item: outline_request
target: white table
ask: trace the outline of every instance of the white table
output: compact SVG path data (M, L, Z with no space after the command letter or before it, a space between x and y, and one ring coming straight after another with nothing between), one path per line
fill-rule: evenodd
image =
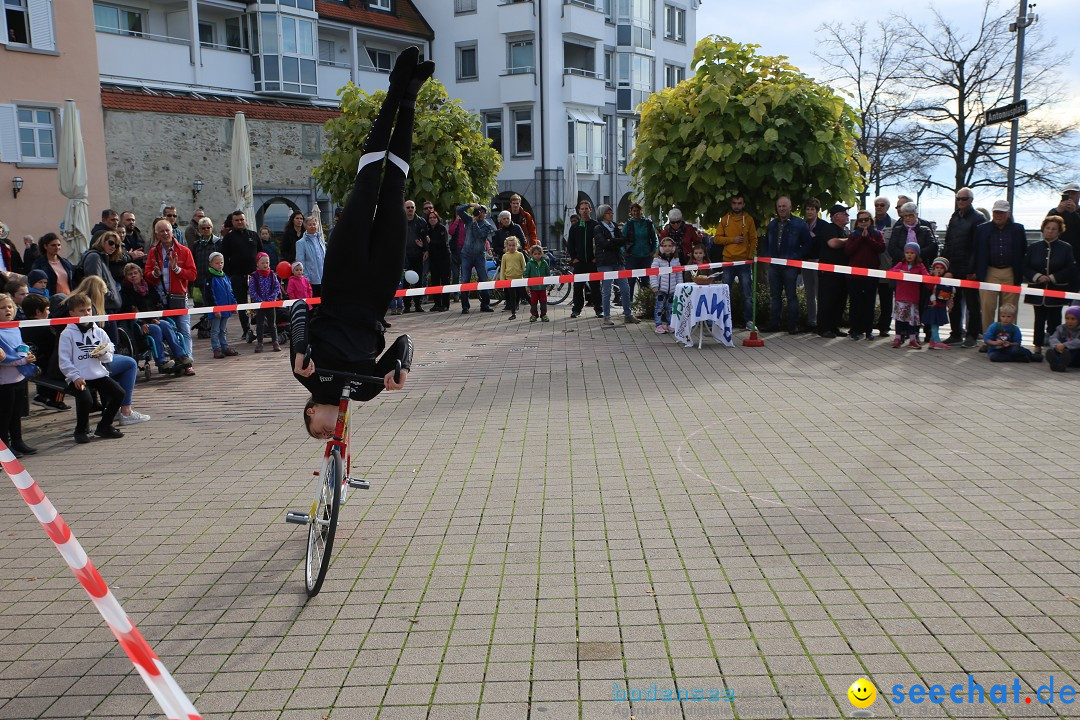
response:
M676 339L688 347L693 347L692 331L695 324L712 322L712 337L727 347L734 347L729 287L725 284L717 283L709 285L702 285L695 283L679 283L675 289L672 311L672 322L675 328ZM704 327L699 328L698 349L702 347Z

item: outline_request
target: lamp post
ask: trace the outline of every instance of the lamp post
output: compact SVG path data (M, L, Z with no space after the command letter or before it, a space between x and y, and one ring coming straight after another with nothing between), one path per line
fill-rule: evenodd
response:
M1020 0L1017 21L1009 25L1009 30L1017 33L1016 55L1015 64L1013 102L1020 103L1022 92L1022 76L1025 34L1025 30L1039 19L1037 15L1028 11L1036 6L1033 2L1030 6L1026 0ZM1007 199L1011 206L1014 200L1018 146L1018 139L1020 118L1016 116L1011 123L1011 137L1007 176Z

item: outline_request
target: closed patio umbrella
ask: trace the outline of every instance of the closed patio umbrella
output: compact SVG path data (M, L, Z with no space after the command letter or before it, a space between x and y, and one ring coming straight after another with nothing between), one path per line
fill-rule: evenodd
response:
M245 115L241 112L237 112L234 117L232 140L230 172L231 184L230 189L235 208L244 212L247 218L248 226L253 228L256 223L254 207L254 199L250 147Z
M59 147L58 180L60 192L69 199L67 205L61 227L64 235L68 241L68 256L73 262L77 262L89 247L91 225L89 213L87 169L79 113L74 101L69 99L64 102L64 108Z

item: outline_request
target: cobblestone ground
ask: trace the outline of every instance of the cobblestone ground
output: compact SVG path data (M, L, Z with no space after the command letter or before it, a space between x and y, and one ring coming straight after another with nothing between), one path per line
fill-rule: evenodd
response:
M604 330L590 317L570 321L566 306L553 309L551 324L510 323L505 314L463 316L453 313L395 318L393 331L412 332L419 350L408 388L354 410L356 467L373 482L371 490L354 492L343 511L333 563L321 595L309 601L302 590L303 530L282 522L285 509L305 507L322 448L300 431L301 391L275 353L212 361L204 340L197 347L198 377L140 383L135 405L154 417L119 441L71 442L72 415L35 411L25 436L42 451L26 462L149 641L206 718L359 719L832 718L852 715L846 688L863 675L878 685L875 717L1080 717L1080 702L1024 703L1041 684L1080 686L1080 528L1076 400L1080 374L1051 374L1045 365L994 366L974 350L892 351L885 342L775 335L760 349L683 349L645 324ZM0 718L161 718L157 707L52 546L9 485L0 540ZM893 702L892 687L944 685L944 704ZM734 700L636 700L673 689L734 694ZM968 674L987 691L984 704L968 703ZM1008 702L989 702L994 684L1008 685ZM946 697L955 684L965 685L958 704Z

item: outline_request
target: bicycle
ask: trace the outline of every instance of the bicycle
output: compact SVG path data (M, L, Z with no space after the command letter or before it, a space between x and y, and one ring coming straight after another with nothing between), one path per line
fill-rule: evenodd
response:
M575 270L570 261L569 255L561 251L557 252L549 250L546 253L551 274L560 276L574 274ZM548 305L557 305L567 300L573 288L573 283L558 283L549 286L548 297Z
M285 521L289 523L309 526L305 562L305 584L308 598L319 594L329 566L341 506L345 504L349 489L369 489L370 483L364 479L350 476L351 456L349 449L348 418L351 395L361 384L383 384L385 378L335 371L335 375L347 378L339 402L339 410L333 437L326 446L322 471L315 471L315 496L308 514L291 510L286 513ZM400 380L400 360L395 370L395 380ZM303 367L307 367L310 357L310 349L305 356Z

